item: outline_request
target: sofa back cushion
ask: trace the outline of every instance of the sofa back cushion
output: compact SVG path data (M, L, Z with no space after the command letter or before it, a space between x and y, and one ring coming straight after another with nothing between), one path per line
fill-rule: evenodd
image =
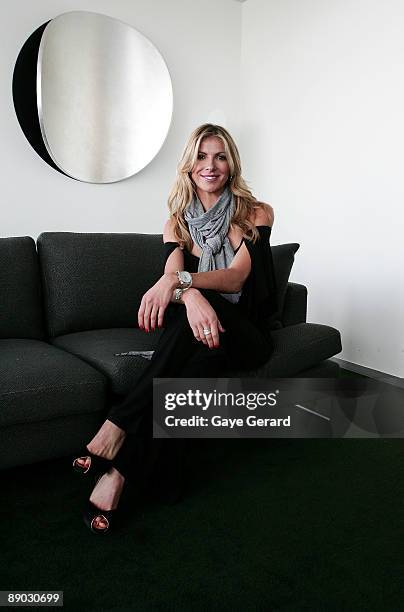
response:
M40 235L37 242L41 270L48 336L52 337L79 331L120 327L138 327L137 314L143 294L156 282L163 272L163 244L161 235L96 233L46 232Z
M0 238L0 338L17 338L44 339L44 329L41 299L41 289L37 254L34 240L30 237L14 237Z

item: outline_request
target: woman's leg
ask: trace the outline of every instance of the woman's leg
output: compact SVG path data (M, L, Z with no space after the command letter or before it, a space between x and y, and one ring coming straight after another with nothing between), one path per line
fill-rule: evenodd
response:
M202 292L212 305L226 331L220 335L220 349L210 349L195 339L186 317L185 307L172 305L165 319L166 326L152 359L142 378L123 402L110 412L112 422L124 427L128 426L125 438L113 461L113 466L94 489L91 499L98 507L106 509L119 498L123 483L127 479L136 482L149 480L159 464L162 474L156 486L165 488L165 494L174 502L181 494L183 483L184 452L186 440L152 439L152 395L153 377L175 376L180 377L211 377L218 376L222 368L234 365L242 369L253 369L266 362L269 358L273 349L270 334L264 336L260 330L233 304L214 291L204 290ZM102 519L98 519L100 528L104 527Z
M182 489L183 472L182 470L186 441L181 439L165 439L153 438L152 409L152 401L148 408L142 416L139 422L139 427L136 434L128 433L123 444L113 461L113 466L126 478L134 483L147 484L153 477L159 484L159 488L164 487L165 491L164 497L173 501L179 497ZM217 377L227 364L227 359L223 348L211 350L207 346L200 344L192 356L177 373L177 377L185 378Z
M216 312L219 319L226 331L220 334L220 344L226 355L228 367L234 367L245 370L253 370L267 362L273 351L273 344L270 332L264 334L240 309L237 304L233 304L227 300L221 295L215 291L209 290L201 290Z
M119 494L126 478L136 483L149 481L157 464L164 457L166 467L170 466L169 474L176 474L176 483L167 494L173 500L178 496L181 488L179 476L181 463L180 458L182 445L175 441L170 441L169 448L166 440L152 439L152 398L154 377L177 375L179 370L200 347L200 343L195 339L188 323L184 306L171 304L167 309L164 317L165 327L151 361L135 387L119 405L111 410L106 421L87 447L91 452L104 456L108 453L110 458L115 457L111 469L97 484L90 499L96 506L108 510ZM214 350L205 349L210 354ZM102 521L99 528L103 528Z
M198 348L200 344L195 338L187 320L186 310L184 305L169 304L166 310L164 318L165 326L149 364L133 388L122 402L111 408L107 418L129 434L136 434L143 415L152 403L153 393L153 378L177 376L181 368Z
M153 391L153 378L166 377L179 377L182 371L191 372L196 362L201 362L207 367L207 371L213 371L216 360L223 361L223 349L230 364L235 363L240 369L253 369L266 362L273 350L272 345L262 333L240 310L237 305L231 303L215 291L201 290L215 310L226 331L220 334L221 349L210 349L196 340L188 321L185 306L169 304L165 313L166 325L157 345L150 363L124 401L111 409L107 418L128 433L136 433L143 414L152 403Z
M164 347L164 355L167 360L165 368L159 361L159 367L149 368L146 381L141 387L145 393L137 406L137 421L138 432L128 432L125 441L115 457L113 466L129 480L146 479L150 475L162 454L167 456L167 464L171 461L179 467L184 445L184 440L165 440L152 438L152 372L158 370L163 373L153 375L159 377L171 376L192 378L217 377L226 368L233 365L242 369L254 369L268 360L273 349L270 336L265 338L261 331L233 304L214 291L202 290L202 292L212 305L226 331L220 334L220 348L212 349L194 339L197 344L191 355L186 350L187 359L178 360L177 355L172 353L176 346L171 341L176 335L170 335L169 341ZM136 413L136 408L133 404L139 394L137 385L134 391L124 401L125 409ZM182 330L186 325L186 338L192 331L187 320L175 319L176 330ZM154 356L156 363L160 356L160 344L156 349ZM179 309L174 304L173 309ZM149 385L149 390L144 388Z
M187 320L185 305L169 304L165 312L164 321L165 326L155 350L154 355L139 380L121 403L111 408L106 420L87 446L88 450L94 454L110 459L116 456L123 443L126 436L137 433L143 415L149 411L148 407L152 405L153 389L153 378L158 377L178 375L178 371L181 367L199 347L199 343L195 338ZM80 458L76 460L86 468L90 459Z

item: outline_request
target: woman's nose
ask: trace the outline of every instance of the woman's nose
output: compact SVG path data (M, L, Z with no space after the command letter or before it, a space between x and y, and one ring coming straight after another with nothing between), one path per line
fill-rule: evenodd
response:
M206 159L205 162L205 169L213 169L214 167L214 158L210 159Z

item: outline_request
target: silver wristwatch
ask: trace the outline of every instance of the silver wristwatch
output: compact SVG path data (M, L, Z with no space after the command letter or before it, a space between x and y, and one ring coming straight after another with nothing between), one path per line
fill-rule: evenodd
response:
M183 293L183 289L179 288L176 288L174 293L174 297L175 301L180 301Z
M191 287L192 283L192 278L191 274L187 271L176 271L177 276L180 284L180 289L185 290Z

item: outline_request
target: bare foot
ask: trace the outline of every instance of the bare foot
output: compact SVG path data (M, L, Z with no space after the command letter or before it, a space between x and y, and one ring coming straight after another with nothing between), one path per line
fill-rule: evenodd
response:
M111 460L114 458L122 445L126 436L125 431L107 419L103 424L97 433L87 446L88 450L95 455ZM83 468L89 467L91 460L88 456L88 458L81 457L76 460Z
M100 515L95 518L93 525L94 528L102 530L108 528L108 524L101 516L103 510L106 511L114 510L117 508L124 484L125 479L116 468L112 468L102 476L97 483L90 497L90 502L100 509Z

